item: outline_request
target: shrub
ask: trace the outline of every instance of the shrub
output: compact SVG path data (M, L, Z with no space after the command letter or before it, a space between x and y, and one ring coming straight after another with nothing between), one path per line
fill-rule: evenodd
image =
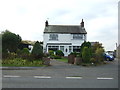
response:
M35 44L31 53L33 58L36 59L42 59L43 55L43 51L42 47L38 41L35 43Z
M29 53L29 49L27 48L23 48L22 53L23 54L24 54L28 55Z
M30 55L29 50L28 48L23 48L23 50L21 52L21 58L25 59L29 59L29 53Z
M16 54L17 52L17 57L20 58L22 54L22 50L18 49L17 48Z
M84 63L89 63L90 62L91 54L90 49L88 47L84 47L82 53L83 64Z
M55 54L54 59L61 59L61 56L56 55Z
M9 53L8 56L7 60L8 59L13 59L17 57L17 54L13 52L14 53Z
M104 55L103 57L104 49L102 48L97 48L97 50L95 52L96 58L98 62L100 62L104 60Z
M60 56L64 56L64 54L61 50L57 50L56 53L56 55L62 57Z
M54 55L54 51L53 50L49 50L49 55L51 55L49 56Z
M43 62L40 60L33 61L29 61L25 59L17 58L14 59L6 60L1 61L3 62L1 63L5 65L18 66L37 66L42 65Z
M90 61L92 63L96 63L96 59L95 58L91 58Z
M75 55L75 58L78 54L75 52L71 52L70 55Z

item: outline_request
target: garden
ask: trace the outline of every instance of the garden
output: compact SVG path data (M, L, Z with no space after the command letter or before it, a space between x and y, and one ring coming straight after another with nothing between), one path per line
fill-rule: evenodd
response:
M10 31L7 30L1 33L2 39L2 63L1 61L3 67L4 66L15 66L17 67L22 66L26 67L24 66L47 66L45 65L44 65L44 61L42 60L43 54L42 45L41 47L40 42L37 41L34 45L32 50L30 53L29 48L20 48L21 42L22 40L20 36L15 34L15 33L10 32Z
M105 52L104 48L101 43L97 42L92 45L91 44L90 42L85 42L81 45L80 52L71 52L66 59L66 57L64 57L64 53L60 50L58 50L55 52L51 50L49 50L48 57L52 58L53 59L67 63L78 65L87 66L94 66L99 65L106 64L104 56L104 50Z
M78 65L88 66L95 65L106 64L104 59L104 55L103 55L105 50L101 43L97 42L94 44L92 46L90 42L85 42L81 45L80 52L72 52L67 56L69 57L64 57L64 53L60 50L55 51L49 50L50 51L46 54L43 54L43 48L40 42L36 41L31 52L30 52L29 48L21 48L21 44L22 38L18 35L7 30L0 34L2 37L2 66L49 66L50 64L50 59L53 59L67 63Z
M103 44L101 44L98 42L97 42L94 44L92 46L90 42L85 42L81 45L80 52L81 53L77 53L75 52L71 53L68 57L68 63L79 65L86 66L91 66L95 65L94 66L103 64L107 64L103 61L105 61L104 55L104 51L105 51L102 45Z

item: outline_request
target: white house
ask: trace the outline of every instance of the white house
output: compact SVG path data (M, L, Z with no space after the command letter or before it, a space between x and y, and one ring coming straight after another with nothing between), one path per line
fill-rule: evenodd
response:
M80 51L80 47L83 42L86 41L86 37L87 33L84 27L84 23L82 18L82 23L81 21L80 25L49 25L47 20L45 23L45 27L43 37L43 51L44 53L48 53L49 50L54 50L54 51L58 50L62 50L65 56L69 56L67 55L70 54L72 52L78 52Z

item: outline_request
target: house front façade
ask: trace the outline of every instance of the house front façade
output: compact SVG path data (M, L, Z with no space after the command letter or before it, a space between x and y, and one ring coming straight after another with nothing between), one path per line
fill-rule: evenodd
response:
M80 47L83 42L86 41L86 37L87 33L84 27L84 23L82 18L82 23L81 21L80 25L49 25L48 21L45 22L45 27L43 37L44 42L43 43L43 51L44 53L48 53L49 50L54 50L52 51L61 50L64 54L64 56L68 56L71 52L78 52L80 51Z

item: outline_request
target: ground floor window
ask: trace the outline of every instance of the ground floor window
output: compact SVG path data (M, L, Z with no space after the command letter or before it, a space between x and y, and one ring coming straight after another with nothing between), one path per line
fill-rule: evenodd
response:
M73 52L80 52L80 46L73 46Z
M59 46L48 46L48 51L51 50L55 51L59 50Z
M70 45L69 47L69 51L71 54L72 50L72 47Z
M60 46L60 49L63 53L64 51L64 46Z

